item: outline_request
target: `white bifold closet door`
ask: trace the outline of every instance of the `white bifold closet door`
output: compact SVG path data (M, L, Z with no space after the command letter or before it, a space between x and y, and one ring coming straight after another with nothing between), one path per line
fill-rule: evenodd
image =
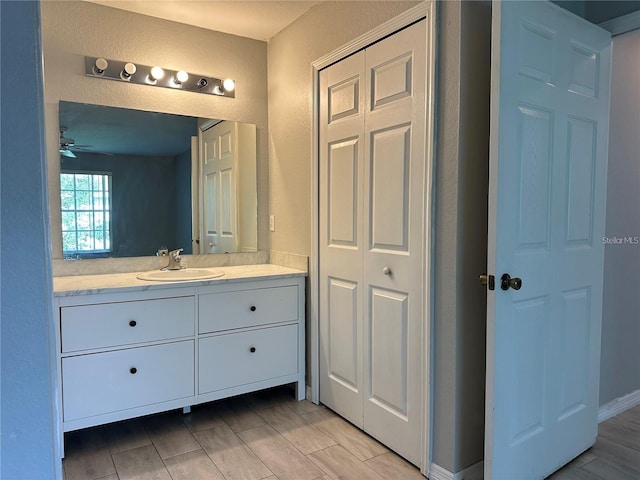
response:
M425 309L425 226L426 98L426 24L423 20L327 68L320 72L319 233L320 401L418 466L423 456L421 449L424 426L424 400L423 388Z

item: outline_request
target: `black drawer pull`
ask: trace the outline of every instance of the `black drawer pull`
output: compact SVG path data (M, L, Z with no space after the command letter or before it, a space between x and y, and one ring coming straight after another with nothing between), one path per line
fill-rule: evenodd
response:
M254 312L256 311L256 306L251 306L250 309L253 313Z
M137 373L137 369L136 367L132 367L131 369L130 367L130 372L131 374L135 374Z
M251 353L255 353L256 352L256 348L255 347L251 347L250 350Z
M131 320L129 323L129 324L131 327L135 327L137 324L138 323L134 320Z

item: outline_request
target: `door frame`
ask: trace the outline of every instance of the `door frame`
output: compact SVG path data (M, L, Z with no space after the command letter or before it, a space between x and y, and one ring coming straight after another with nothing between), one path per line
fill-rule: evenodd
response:
M435 82L436 60L436 7L435 0L426 0L313 62L311 66L312 84L312 124L313 132L312 141L311 196L311 256L309 261L310 303L309 311L310 341L308 353L311 377L307 395L314 403L319 403L319 192L319 132L320 70L422 19L426 19L427 25L426 48L428 59L425 72L426 86L425 98L427 111L426 128L426 152L424 182L425 186L424 199L425 220L424 225L424 257L425 261L423 309L425 313L423 335L423 343L425 347L422 357L423 367L422 390L424 402L422 441L423 453L421 470L424 475L429 473L431 454L431 421L432 361L433 353L431 334L433 317L432 256L432 221L433 215L435 131Z

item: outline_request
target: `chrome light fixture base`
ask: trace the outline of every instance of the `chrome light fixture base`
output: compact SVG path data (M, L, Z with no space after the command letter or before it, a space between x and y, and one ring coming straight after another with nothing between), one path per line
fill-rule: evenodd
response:
M199 93L235 98L235 82L231 79L222 79L181 71L170 70L158 67L96 57L86 57L85 58L86 75L94 77L144 85L156 86Z

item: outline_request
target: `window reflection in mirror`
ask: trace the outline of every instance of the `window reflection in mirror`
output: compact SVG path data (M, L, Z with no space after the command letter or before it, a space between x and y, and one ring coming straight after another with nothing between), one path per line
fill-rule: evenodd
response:
M202 136L202 130L219 123L215 120L61 101L59 108L61 177L64 258L128 257L154 255L161 245L170 248L183 248L185 253L206 253L215 251L200 246L200 202L197 173L201 170L200 141L191 141ZM243 182L238 169L238 199L244 199L233 222L242 233L242 239L237 244L238 251L254 251L257 244L257 215L255 175L255 157L252 162L253 175L250 182ZM103 195L91 188L74 193L63 185L63 176L68 187L69 175L82 174L91 179L106 173L110 176L109 195L110 211L101 215L86 198L90 189L92 198Z
M62 236L63 252L66 257L90 254L107 256L112 250L110 218L111 206L110 194L111 190L111 173L66 171L60 175L61 193Z

